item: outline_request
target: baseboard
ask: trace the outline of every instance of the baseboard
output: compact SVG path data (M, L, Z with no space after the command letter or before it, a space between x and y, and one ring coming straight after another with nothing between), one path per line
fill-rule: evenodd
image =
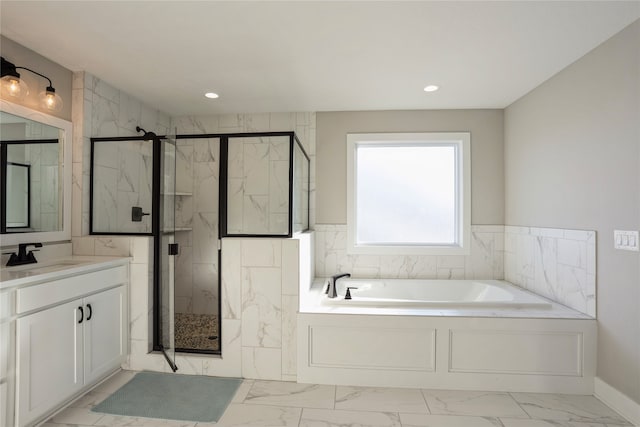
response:
M628 420L637 427L640 427L640 405L621 392L611 386L598 377L594 378L594 395L599 399Z

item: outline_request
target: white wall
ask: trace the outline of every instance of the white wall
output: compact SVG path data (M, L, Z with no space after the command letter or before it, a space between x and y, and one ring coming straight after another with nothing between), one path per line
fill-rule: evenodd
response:
M613 229L639 230L640 223L640 20L636 22L507 108L505 112L505 200L506 224L522 226L576 228L597 231L597 293L599 326L597 376L634 400L640 402L640 270L639 253L613 250Z
M472 224L496 225L504 223L503 110L415 110L408 111L325 112L317 114L317 153L316 160L317 180L316 203L317 209L315 222L319 224L346 224L346 133L389 132L471 132L472 204Z

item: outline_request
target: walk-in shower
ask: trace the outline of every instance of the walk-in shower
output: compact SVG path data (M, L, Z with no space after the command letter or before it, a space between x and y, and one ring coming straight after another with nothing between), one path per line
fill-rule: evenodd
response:
M220 282L221 238L246 237L290 237L296 232L307 230L309 225L309 158L293 132L159 136L138 127L145 135L132 137L92 138L90 191L90 234L148 236L153 238L154 255L153 266L153 350L163 351L173 368L175 352L221 354L221 323Z

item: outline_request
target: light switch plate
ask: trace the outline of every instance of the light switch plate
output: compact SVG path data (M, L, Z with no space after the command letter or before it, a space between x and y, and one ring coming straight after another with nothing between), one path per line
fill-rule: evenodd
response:
M614 248L617 249L632 251L639 251L639 231L614 230Z

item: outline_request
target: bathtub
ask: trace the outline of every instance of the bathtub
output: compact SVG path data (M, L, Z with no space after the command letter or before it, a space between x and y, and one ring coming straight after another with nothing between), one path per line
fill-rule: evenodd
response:
M597 325L595 319L502 280L339 279L337 285L338 298L329 299L325 293L327 278L315 280L309 291L301 291L297 328L297 382L306 383L373 386L584 394L593 394L596 362ZM347 287L353 287L350 301L344 298Z
M493 280L422 280L400 279L344 279L338 279L337 286L338 298L332 298L324 297L321 304L328 306L363 307L392 307L399 308L406 307L421 308L513 308L552 309L552 303L544 298L524 290L505 281ZM347 287L350 287L351 299L344 299Z

